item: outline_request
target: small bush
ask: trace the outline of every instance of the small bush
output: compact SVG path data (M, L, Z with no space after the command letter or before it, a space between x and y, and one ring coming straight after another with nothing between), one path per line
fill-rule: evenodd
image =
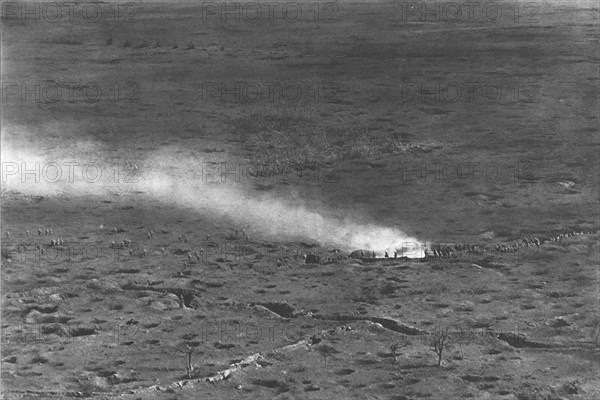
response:
M44 364L48 362L49 360L49 359L43 356L38 354L31 360L31 363L37 363Z
M124 306L121 304L117 303L113 303L108 305L109 309L109 310L114 311L118 311L123 310Z
M477 285L471 289L471 294L478 295L486 294L488 291L488 289L486 285Z
M92 335L96 334L96 329L92 327L76 327L69 330L72 337L75 337Z
M188 50L195 49L195 46L192 41L189 41L186 45L186 49Z
M113 44L113 40L112 36L110 37L106 40L106 45L109 46Z
M132 46L131 45L131 44L129 40L126 40L123 44L123 46L124 48Z

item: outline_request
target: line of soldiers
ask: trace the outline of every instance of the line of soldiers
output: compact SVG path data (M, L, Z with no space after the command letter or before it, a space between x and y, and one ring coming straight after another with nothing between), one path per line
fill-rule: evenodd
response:
M64 240L61 238L59 238L54 240L54 239L50 241L50 247L63 246L64 244Z
M46 228L45 230L45 234L46 236L54 234L53 233L53 229L51 228ZM38 231L38 236L42 236L42 232L41 228L38 228L37 233ZM30 237L30 231L27 229L25 233L26 233L26 237ZM10 238L10 232L7 231L6 234L7 238Z
M196 258L198 262L201 260L201 255L204 254L204 251L201 247L199 251L194 251L193 254L195 258ZM192 257L192 252L191 250L187 252L188 260L192 260L193 256Z
M486 245L482 246L475 244L456 244L452 246L439 246L435 248L425 250L425 257L443 258L456 257L456 252L465 251L469 253L476 253L480 254L485 253L488 251L494 251L498 253L505 253L518 252L519 248L538 247L547 242L557 242L563 239L588 234L593 234L599 232L587 231L586 231L563 233L556 236L551 236L547 238L543 238L533 237L529 238L525 237L521 239L522 244L520 246L518 241L511 244L498 244L487 246Z
M587 232L582 231L578 232L573 232L558 234L560 235L550 237L550 242L556 242L560 241L565 238L587 234L591 234L595 233L591 231Z
M125 167L135 170L138 170L139 168L139 167L136 163L129 161L125 161L124 166L125 164Z
M114 249L129 249L129 254L132 255L134 254L134 250L132 246L132 242L129 238L125 238L118 244L113 240L110 247ZM204 249L201 247L199 251L195 251L189 250L187 253L189 261L195 256L195 257L199 262L203 253L204 255ZM188 243L188 240L186 236L180 234L178 238L180 242ZM148 255L148 250L144 247L140 254L143 258ZM147 231L147 238L154 238L154 231ZM160 250L162 255L166 255L166 249L162 246ZM210 240L210 235L207 235L207 240Z
M126 238L124 238L119 244L118 246L114 240L113 240L110 247L114 249L117 248L125 249L130 247L132 242L131 241L130 239Z

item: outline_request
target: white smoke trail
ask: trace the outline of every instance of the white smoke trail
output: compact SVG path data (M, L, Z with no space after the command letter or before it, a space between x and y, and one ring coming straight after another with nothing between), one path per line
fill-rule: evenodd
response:
M239 183L212 184L204 181L202 175L203 159L178 156L179 150L165 148L156 152L148 154L137 172L123 169L123 161L119 166L106 162L83 161L79 158L65 159L52 154L43 156L31 151L3 145L2 152L2 180L3 190L13 190L27 195L42 196L59 195L105 197L115 194L142 194L158 202L179 207L189 208L201 213L228 218L238 226L249 226L252 233L265 237L294 240L311 240L321 244L332 244L345 251L361 249L376 252L379 257L386 251L413 258L424 257L424 248L417 245L417 240L396 229L337 218L323 206L306 205L297 195L286 201L267 194L258 194ZM102 154L102 150L89 143L85 148L85 154Z

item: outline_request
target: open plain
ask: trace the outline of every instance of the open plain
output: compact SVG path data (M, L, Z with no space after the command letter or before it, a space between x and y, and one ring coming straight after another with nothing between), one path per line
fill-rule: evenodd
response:
M599 398L599 257L598 3L591 1L494 2L471 4L426 1L422 2L287 2L274 9L272 3L198 2L71 3L61 9L41 3L2 3L2 283L2 397L6 399L314 399L497 399L546 400Z

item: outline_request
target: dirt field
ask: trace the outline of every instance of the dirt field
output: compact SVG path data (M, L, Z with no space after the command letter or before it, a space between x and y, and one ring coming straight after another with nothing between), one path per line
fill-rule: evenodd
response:
M491 399L546 400L599 398L599 268L598 3L589 1L454 3L428 2L287 2L275 7L270 3L223 2L105 3L2 3L2 326L2 397L8 399L122 398L127 399Z

